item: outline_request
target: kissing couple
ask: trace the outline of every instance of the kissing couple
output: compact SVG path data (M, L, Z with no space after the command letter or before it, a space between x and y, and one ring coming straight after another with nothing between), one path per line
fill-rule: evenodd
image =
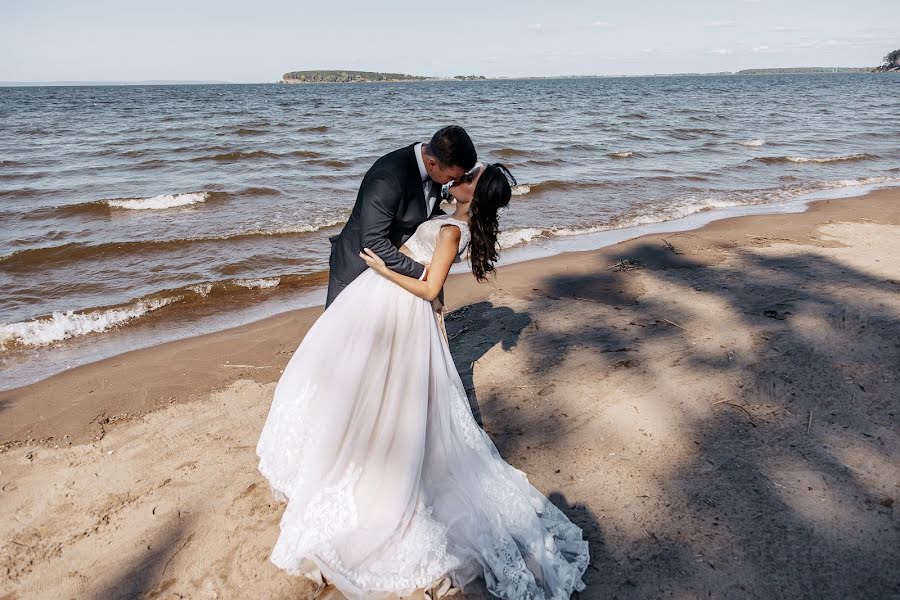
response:
M407 596L420 590L431 599L462 592L484 593L508 600L564 599L586 587L582 579L590 556L581 530L529 482L525 473L506 463L487 434L475 421L433 302L439 298L451 267L467 252L474 277L485 282L498 258L498 210L509 203L514 180L505 165L478 163L474 144L461 126L440 128L428 142L412 144L379 158L365 175L349 220L332 244L327 308L306 335L283 372L257 446L259 468L277 497L287 503L270 561L290 574L306 576L320 584L317 593L331 583L349 600L378 600ZM440 203L441 187L449 185L453 212L445 215Z

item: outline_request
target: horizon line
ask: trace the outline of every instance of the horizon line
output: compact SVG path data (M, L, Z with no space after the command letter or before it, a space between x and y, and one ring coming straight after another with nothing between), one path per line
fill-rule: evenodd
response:
M253 81L245 81L178 79L161 79L159 80L60 80L38 81L0 81L0 87L55 87L78 86L130 86L153 85L257 85L270 84L277 85L278 81L267 80ZM485 76L485 80L562 79L587 78L669 77L680 76L715 76L736 75L744 71L753 71L805 69L873 69L877 67L815 66L805 66L801 67L759 67L743 69L736 71L658 73L633 74L570 74L503 76ZM451 76L420 76L432 81L459 81ZM343 71L347 69L321 69L329 71ZM418 83L415 81L407 82L382 82L385 83ZM382 83L380 82L362 82L366 83Z

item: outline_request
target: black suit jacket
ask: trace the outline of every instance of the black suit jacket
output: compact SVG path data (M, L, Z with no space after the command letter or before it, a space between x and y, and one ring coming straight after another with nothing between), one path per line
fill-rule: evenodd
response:
M380 256L391 270L417 279L423 274L424 266L399 252L399 248L413 233L418 226L432 216L441 213L439 198L435 203L432 212L428 212L413 144L380 157L364 176L351 215L340 234L332 238L327 307L341 291L368 267L359 256L361 249L367 247ZM440 198L440 185L432 182L432 195Z

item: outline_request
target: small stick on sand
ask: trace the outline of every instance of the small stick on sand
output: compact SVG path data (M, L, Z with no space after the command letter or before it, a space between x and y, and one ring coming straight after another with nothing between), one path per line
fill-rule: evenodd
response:
M788 241L792 242L799 243L797 240L790 238L774 237L751 235L747 235L752 239L761 240L784 241Z
M806 434L809 435L811 426L812 418L812 411L810 410L809 412L807 429Z
M678 324L670 320L666 319L661 319L665 322L669 324L679 328L683 330L687 330L685 328Z
M618 261L611 267L613 271L620 272L620 271L629 272L636 269L641 268L638 262L634 260L630 259L624 259Z
M753 419L752 415L745 407L727 400L722 400L714 403L713 402L713 406L720 404L725 404L739 409L746 413L750 420L752 426L756 427L755 421Z
M674 254L678 255L683 254L675 248L668 240L664 239L662 239L662 241L668 250L669 250Z
M457 337L468 331L469 327L465 326L452 335L448 336L448 340L453 340Z

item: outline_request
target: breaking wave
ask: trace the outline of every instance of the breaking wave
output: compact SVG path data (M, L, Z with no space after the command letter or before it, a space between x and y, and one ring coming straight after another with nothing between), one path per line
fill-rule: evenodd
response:
M5 351L16 348L44 346L72 338L111 331L165 308L172 310L179 306L188 310L197 302L209 302L211 298L217 298L231 305L236 294L250 295L250 301L257 296L252 295L283 286L294 288L307 288L324 284L327 280L327 273L312 273L275 277L225 280L195 284L182 288L163 291L151 296L119 305L80 310L59 311L30 320L0 325L0 350Z
M878 157L865 153L852 154L837 156L815 157L790 156L759 157L752 160L768 164L795 163L825 163L874 160Z
M146 198L113 199L105 201L108 206L115 208L134 210L156 210L187 206L199 203L203 203L209 198L209 194L205 192L196 192L192 193L172 194L160 195Z

